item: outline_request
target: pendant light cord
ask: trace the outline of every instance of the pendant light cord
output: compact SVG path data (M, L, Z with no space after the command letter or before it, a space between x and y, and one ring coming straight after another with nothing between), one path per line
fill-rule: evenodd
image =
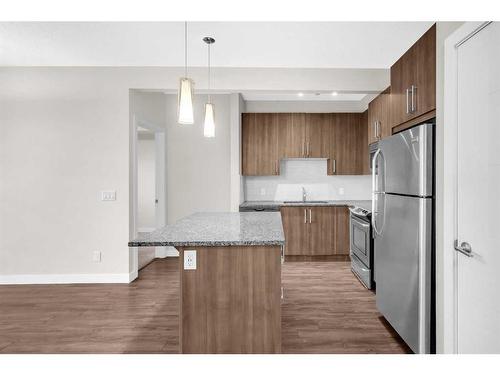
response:
M187 47L187 21L185 21L184 24L184 42L185 52L185 63L184 76L187 77L187 60L188 56Z
M210 55L210 51L211 43L209 43L208 46L208 103L211 103L211 95L210 91L211 87L211 74Z

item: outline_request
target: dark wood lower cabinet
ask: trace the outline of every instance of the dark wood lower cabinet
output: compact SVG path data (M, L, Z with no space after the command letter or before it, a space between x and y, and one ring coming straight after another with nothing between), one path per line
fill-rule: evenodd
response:
M309 229L309 254L314 256L325 255L332 255L336 254L336 238L334 228L335 228L336 214L335 216L336 207L310 207L308 210L310 216Z
M347 206L287 206L281 208L281 212L286 243L285 248L285 256L304 256L317 257L345 255L349 255L349 212Z
M345 206L336 206L335 209L335 229L336 255L349 255L350 240L349 209Z

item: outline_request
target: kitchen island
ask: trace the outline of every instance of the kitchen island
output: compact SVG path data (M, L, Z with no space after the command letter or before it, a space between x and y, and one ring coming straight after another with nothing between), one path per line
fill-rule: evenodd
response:
M175 246L179 251L180 263L180 353L279 353L281 349L281 264L285 240L280 214L276 212L256 213L247 213L197 213L150 233L144 234L128 243L130 247L143 246Z

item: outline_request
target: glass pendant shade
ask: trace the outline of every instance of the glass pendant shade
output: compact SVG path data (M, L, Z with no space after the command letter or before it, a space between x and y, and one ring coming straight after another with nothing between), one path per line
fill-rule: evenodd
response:
M214 107L212 103L206 103L205 106L205 110L204 131L204 136L210 138L215 137L215 122Z
M184 77L180 79L178 97L178 124L194 124L193 105L193 80Z

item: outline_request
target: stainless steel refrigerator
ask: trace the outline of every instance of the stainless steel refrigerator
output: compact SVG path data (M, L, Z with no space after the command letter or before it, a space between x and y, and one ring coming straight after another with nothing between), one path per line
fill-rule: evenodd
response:
M434 351L434 250L434 124L428 123L410 129L381 140L372 162L373 196L372 222L374 235L375 259L376 298L377 308L408 345L416 353L429 353Z

